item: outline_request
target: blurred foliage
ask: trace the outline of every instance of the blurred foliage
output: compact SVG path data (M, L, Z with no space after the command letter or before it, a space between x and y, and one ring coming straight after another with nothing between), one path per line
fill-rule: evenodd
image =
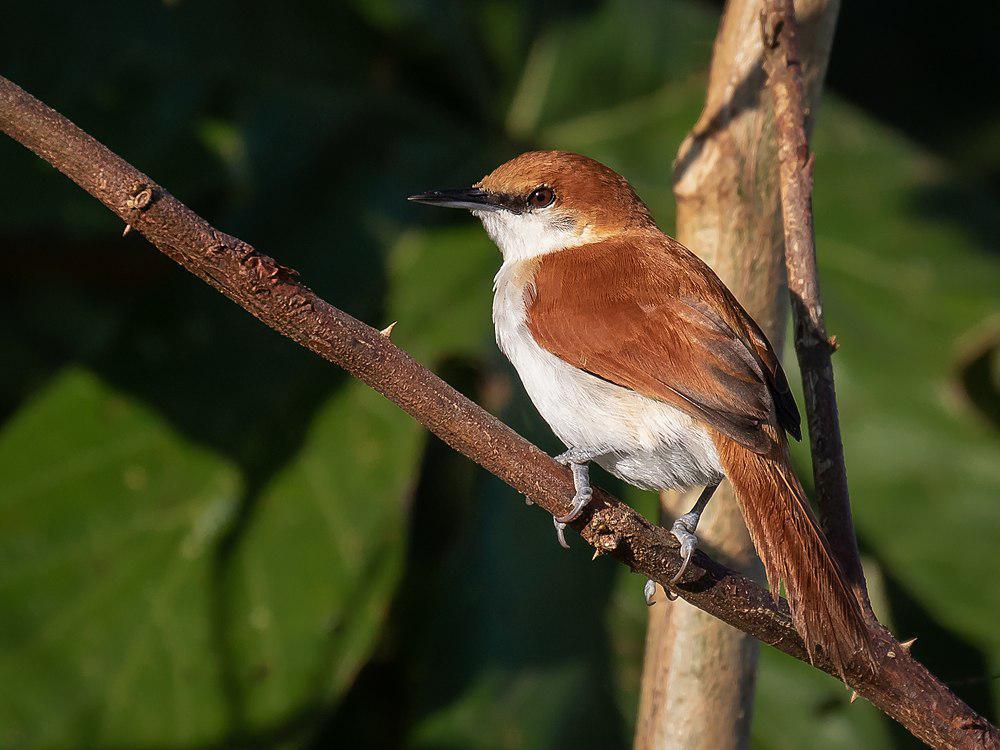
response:
M828 88L846 94L869 113L931 146L973 179L987 182L993 190L1000 188L1000 99L984 94L990 89L989 72L1000 69L1000 47L995 42L996 6L985 0L975 0L948 7L944 14L941 5L931 0L911 0L902 15L892 3L843 3L838 22L836 47L827 78Z
M645 619L640 580L611 561L556 547L547 518L423 432L391 404L267 330L121 229L102 207L18 146L0 145L0 225L5 265L0 351L0 744L3 748L272 746L549 747L627 747L634 722ZM407 205L401 197L418 190L466 184L521 149L555 146L587 152L629 176L667 230L673 224L668 164L701 106L716 14L698 2L476 3L358 0L342 3L143 2L121 5L43 2L6 8L2 71L129 159L218 225L295 266L321 295L374 325L400 320L393 339L545 448L558 450L493 346L489 306L496 251L469 216ZM997 718L1000 588L991 580L1000 534L997 383L1000 204L955 165L832 96L819 115L815 205L828 324L843 346L835 362L857 520L876 606L901 637L919 636L915 653L979 710ZM899 748L914 743L863 701L849 706L843 685L764 648L753 732L755 748ZM601 480L651 516L656 500L605 477ZM920 108L919 136L937 120ZM807 477L807 450L795 454Z

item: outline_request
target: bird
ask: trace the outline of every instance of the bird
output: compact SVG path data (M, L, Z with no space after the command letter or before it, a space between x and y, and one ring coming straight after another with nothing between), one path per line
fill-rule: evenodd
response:
M681 567L669 586L680 582L697 547L696 529L705 507L724 478L730 482L776 600L783 584L791 616L811 658L819 648L843 677L851 663L874 664L872 639L859 603L833 553L789 460L787 435L801 440L799 412L777 355L761 329L705 261L659 229L648 208L625 178L596 160L570 151L525 152L498 167L470 187L426 192L408 197L410 201L471 211L500 250L502 261L494 281L493 319L498 346L513 365L534 406L568 450L554 458L571 469L575 491L569 513L553 518L560 544L567 547L563 530L582 513L593 496L588 470L592 462L639 489L655 490L704 488L693 508L676 519L670 530L680 543ZM647 581L645 598L651 603L654 583Z

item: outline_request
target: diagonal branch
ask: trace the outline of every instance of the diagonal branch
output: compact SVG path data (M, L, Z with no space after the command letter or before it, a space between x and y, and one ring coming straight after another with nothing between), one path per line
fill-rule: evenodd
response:
M831 356L836 347L835 339L829 337L824 324L818 277L812 207L813 163L806 132L808 107L805 100L795 10L791 0L766 0L761 17L768 88L773 99L777 139L787 275L795 326L794 343L802 377L814 478L822 526L844 572L869 619L876 621L869 601L852 519L843 446L841 438Z
M387 337L327 303L294 278L295 274L241 240L221 233L147 177L54 111L0 76L0 128L76 182L168 256L276 330L351 373L390 399L455 449L475 461L552 514L566 513L574 487L568 471L394 346ZM850 674L848 682L863 696L933 746L944 748L1000 748L999 732L944 687L887 632L876 633L881 667L875 676L861 671ZM784 604L752 581L721 566L699 553L693 560L679 593L690 603L800 660L809 660ZM664 585L678 570L677 541L611 495L599 490L587 511L572 525L597 552L611 554L628 567ZM831 664L820 654L814 665L832 674Z

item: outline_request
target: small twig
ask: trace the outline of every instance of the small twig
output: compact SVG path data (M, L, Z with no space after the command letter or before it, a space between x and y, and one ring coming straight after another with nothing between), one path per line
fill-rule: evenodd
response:
M791 0L766 0L761 18L768 88L773 98L777 136L787 275L795 326L794 344L802 376L814 479L821 523L840 564L869 618L875 621L869 601L852 519L843 447L840 430L831 356L838 346L836 338L828 335L824 324L817 268L812 208L813 158L809 151L795 12Z
M147 177L63 117L0 76L0 129L57 168L142 234L162 252L276 330L351 373L396 403L440 438L554 515L567 512L574 487L569 471L427 370L380 333L320 299L290 271L243 241L220 232ZM885 631L875 632L879 669L873 676L864 668L847 676L856 691L932 746L944 748L1000 748L999 731L950 692ZM783 603L752 581L721 566L699 553L692 561L681 585L673 587L690 603L804 662L810 659ZM587 543L663 585L679 570L678 543L668 532L647 522L629 506L598 489L590 506L572 525ZM830 661L818 653L813 665L834 675Z

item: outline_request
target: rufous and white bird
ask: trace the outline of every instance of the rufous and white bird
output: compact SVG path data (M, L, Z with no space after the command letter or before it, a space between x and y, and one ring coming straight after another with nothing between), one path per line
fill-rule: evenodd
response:
M730 480L774 595L783 581L793 619L810 653L819 645L841 672L857 659L872 663L872 641L863 616L789 462L785 432L800 439L800 417L778 358L762 331L709 266L657 227L646 205L622 176L591 158L564 151L528 152L498 167L470 188L434 191L410 197L412 201L471 210L500 249L503 260L494 285L493 317L498 345L513 364L532 402L568 450L556 459L571 467L576 491L570 513L554 520L563 546L565 524L578 517L592 497L587 466L593 461L630 484L649 490L705 488L694 508L672 524L684 562L674 582L679 581L697 545L696 528L702 511L723 478Z

